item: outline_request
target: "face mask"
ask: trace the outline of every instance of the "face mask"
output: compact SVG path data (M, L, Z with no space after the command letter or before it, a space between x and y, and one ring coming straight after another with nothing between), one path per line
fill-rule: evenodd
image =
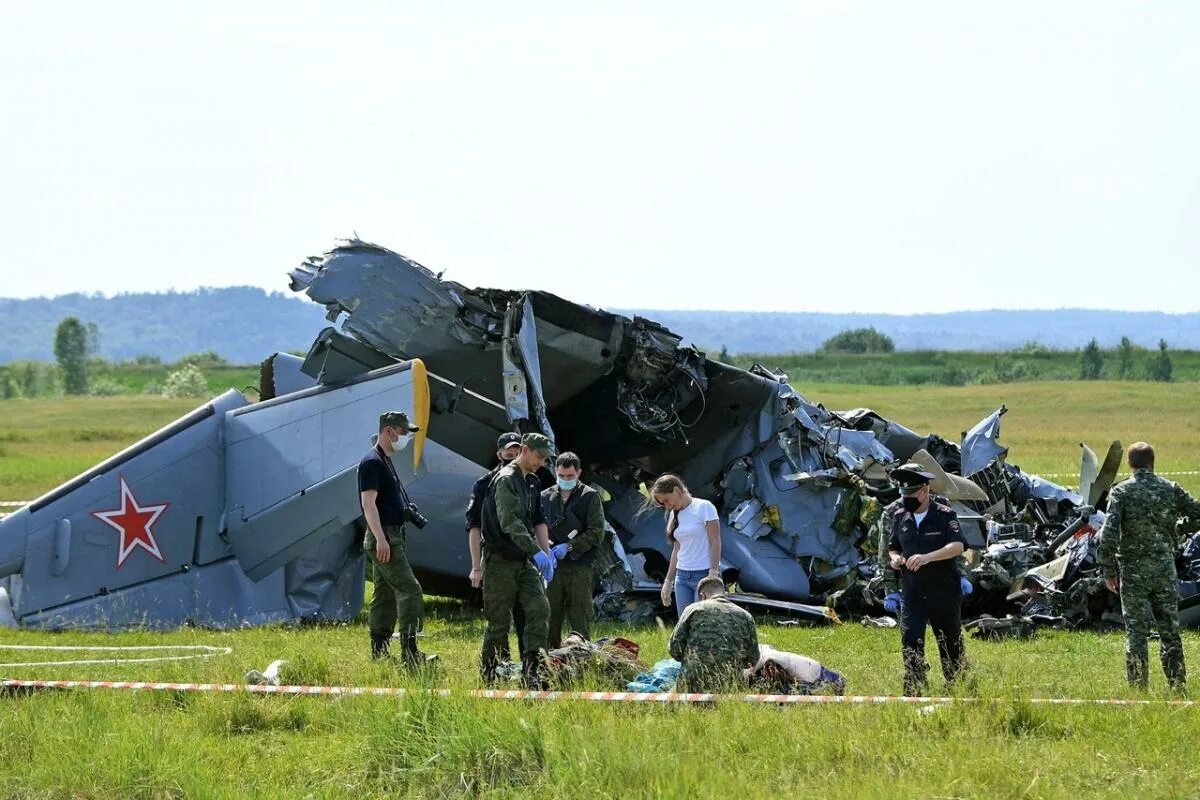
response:
M557 481L558 488L564 491L570 491L575 489L578 485L578 479L570 479L570 480L559 477Z
M911 513L916 513L921 505L921 501L919 497L913 496L906 496L901 499L905 510Z
M393 450L400 450L406 447L412 438L411 435L401 433L393 443Z

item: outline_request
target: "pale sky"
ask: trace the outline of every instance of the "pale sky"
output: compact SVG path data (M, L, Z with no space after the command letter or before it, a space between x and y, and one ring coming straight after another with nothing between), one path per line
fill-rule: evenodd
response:
M575 301L610 307L909 313L967 309L1083 307L1181 312L1200 310L1200 2L1055 2L595 3L591 14L563 12L585 4L221 3L118 2L4 3L0 9L0 231L6 255L1 297L246 285L285 291L287 269L354 231L469 286L547 289Z

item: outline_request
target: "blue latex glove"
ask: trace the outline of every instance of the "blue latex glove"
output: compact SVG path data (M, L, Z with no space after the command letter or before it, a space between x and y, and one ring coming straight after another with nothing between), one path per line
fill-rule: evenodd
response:
M547 583L552 580L555 569L556 561L550 554L539 550L534 556L534 562L541 574L543 578Z
M961 595L966 596L972 594L973 590L973 586L969 579L964 576L960 577L960 585Z
M902 600L902 595L898 592L888 593L884 598L883 604L885 610L891 613L896 613Z
M552 547L551 552L555 559L560 560L564 558L568 551L568 543L560 543Z

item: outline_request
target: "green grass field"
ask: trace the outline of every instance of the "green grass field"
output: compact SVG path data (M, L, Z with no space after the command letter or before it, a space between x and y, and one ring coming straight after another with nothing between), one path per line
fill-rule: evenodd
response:
M1028 704L1029 697L1132 697L1123 682L1123 637L1111 634L1040 632L1031 642L968 642L972 671L959 694L990 698L986 704L948 704L923 713L912 707L756 707L726 701L713 707L635 707L566 702L545 704L464 698L304 698L91 692L29 694L0 698L0 797L645 797L1181 797L1198 793L1200 708L1045 707ZM1200 413L1193 390L1180 385L1065 382L955 388L798 386L808 397L837 410L867 405L922 432L933 429L952 439L1002 402L1010 407L1001 435L1015 462L1034 471L1075 473L1080 440L1099 451L1113 438L1151 440L1159 449L1162 472L1200 467ZM0 669L4 677L239 682L247 669L284 657L292 662L287 681L320 684L477 688L475 667L483 626L477 614L455 601L430 599L424 648L442 655L441 676L426 681L368 660L363 622L331 628L106 634L1 633L5 644L207 644L233 647L230 656L178 663ZM141 398L0 402L0 499L30 499L191 408L192 402ZM759 640L815 657L846 675L853 694L895 694L899 687L898 632L845 625L834 628L794 628L762 623ZM665 630L601 625L599 634L619 633L640 643L647 663L665 655ZM1200 634L1187 633L1184 646L1194 671L1200 663ZM47 653L0 651L0 662L46 659ZM1153 675L1150 698L1165 698L1161 673ZM1189 475L1179 480L1198 492L1200 480ZM593 680L578 688L611 688Z

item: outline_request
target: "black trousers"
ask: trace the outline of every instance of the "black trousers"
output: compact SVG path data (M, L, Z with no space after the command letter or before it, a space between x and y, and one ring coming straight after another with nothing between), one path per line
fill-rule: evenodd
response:
M927 624L932 630L936 640L943 674L948 684L954 682L963 666L964 652L960 615L961 593L956 584L952 589L920 592L906 590L903 594L901 618L902 654L904 665L904 694L910 696L919 696L925 693L928 665L925 658L924 636Z

